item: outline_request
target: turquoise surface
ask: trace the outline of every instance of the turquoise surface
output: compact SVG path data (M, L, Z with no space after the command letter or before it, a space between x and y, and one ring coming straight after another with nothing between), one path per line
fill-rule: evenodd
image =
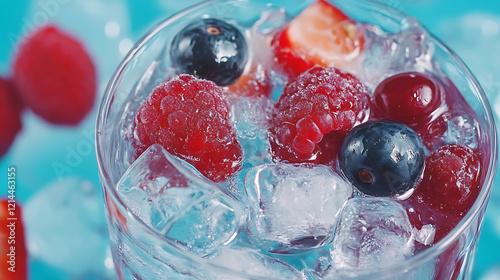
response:
M76 35L85 43L97 66L99 80L98 101L103 94L105 85L125 53L142 34L163 18L197 2L193 0L178 1L162 0L141 1L137 0L23 0L19 1L0 1L0 75L9 76L11 62L18 41L35 26L48 22L54 22ZM11 166L17 166L17 200L23 205L42 189L51 187L69 177L76 178L92 188L96 199L101 200L93 139L93 133L98 100L93 110L81 124L75 127L55 126L45 123L28 111L23 116L23 129L8 153L0 161L0 181L6 182L7 172L1 172ZM388 4L418 18L429 30L459 54L481 83L485 90L498 118L500 111L500 1L406 0L383 0ZM500 211L500 178L497 178L486 214L472 279L490 280L500 278ZM64 260L43 261L43 253L39 252L30 258L30 279L114 279L108 267L99 267L88 260L92 252L83 253L80 258L69 258L65 264ZM79 262L92 272L76 272L65 265L70 261ZM102 249L103 255L97 256L109 262L109 257ZM7 187L0 189L0 195L6 195ZM84 210L89 206L83 203L77 204ZM60 237L73 243L72 237ZM99 224L95 232L102 232ZM54 248L58 252L64 248Z

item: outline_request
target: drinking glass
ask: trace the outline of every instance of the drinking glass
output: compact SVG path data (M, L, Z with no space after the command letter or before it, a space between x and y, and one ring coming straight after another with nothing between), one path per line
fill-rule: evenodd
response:
M285 11L289 15L296 15L312 1L272 1L212 0L196 5L166 19L147 32L134 46L118 67L108 83L104 97L100 105L96 127L96 148L100 178L105 199L108 227L115 266L120 279L276 279L271 276L255 274L255 271L236 269L213 262L186 250L173 239L163 235L142 221L140 217L126 205L116 190L117 184L134 159L131 145L124 137L131 129L134 119L134 113L154 88L172 73L171 62L168 56L168 46L176 32L194 20L208 15L231 22L237 22L239 26L249 27L262 17L262 12L277 13ZM480 130L479 141L484 149L482 187L475 203L461 221L448 235L433 246L400 263L366 275L355 275L352 279L470 279L478 239L495 174L497 159L497 143L495 126L492 112L484 93L477 80L456 54L431 34L426 34L433 61L458 89L477 115ZM379 2L368 0L339 1L331 1L357 21L378 26L387 33L397 33L414 21L403 13ZM307 272L302 276L316 279Z

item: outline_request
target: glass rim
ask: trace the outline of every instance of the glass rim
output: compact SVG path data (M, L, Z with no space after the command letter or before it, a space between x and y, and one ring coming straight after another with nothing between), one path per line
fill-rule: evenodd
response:
M464 72L474 95L482 105L489 139L490 156L482 188L472 207L457 225L442 239L431 247L395 265L373 271L366 271L367 274L361 274L351 279L362 279L366 277L372 279L383 276L388 277L400 274L405 271L411 270L441 254L457 240L462 232L471 224L488 202L496 172L497 162L497 132L492 110L483 89L476 78L458 55L444 44L441 40L428 31L426 27L417 18L417 21L428 34L431 42L450 56L450 61ZM129 209L117 193L115 186L107 172L102 159L108 155L103 151L101 143L103 142L101 130L104 128L113 98L113 94L118 86L117 82L126 68L140 50L157 34L168 25L186 16L193 12L216 3L229 2L229 3L250 2L249 0L208 0L189 7L163 20L148 30L134 45L115 70L107 85L99 106L96 121L95 146L100 180L107 194L125 210L130 218L139 225L141 231L146 232L154 238L166 243L182 253L185 257L218 269L243 277L258 277L229 269L213 263L209 260L194 255L178 245L167 237L154 230L140 219L134 212ZM373 10L399 22L403 19L411 17L403 12L376 0L354 0L367 8ZM258 276L260 280L268 278Z

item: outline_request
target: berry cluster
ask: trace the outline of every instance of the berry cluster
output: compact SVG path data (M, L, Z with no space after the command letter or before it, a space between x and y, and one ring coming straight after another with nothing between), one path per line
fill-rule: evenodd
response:
M170 47L170 58L179 75L155 88L136 114L133 144L137 155L153 144L160 144L173 154L185 159L211 180L218 182L231 178L241 169L242 153L229 114L230 97L269 97L273 84L267 73L276 72L288 77L288 82L275 102L268 119L268 135L270 154L275 162L300 163L306 162L329 165L345 176L357 188L359 196L385 196L394 198L405 206L416 229L428 224L438 227L434 242L438 241L459 222L463 214L471 208L479 192L482 156L477 147L470 147L463 143L446 142L442 139L447 129L442 122L457 112L465 112L476 117L463 98L456 98L457 90L447 78L430 73L404 72L390 76L378 84L372 92L348 69L359 62L365 44L363 27L327 1L320 0L307 8L274 36L267 47L273 55L273 62L265 64L248 58L252 49L238 28L218 19L202 19L183 29L174 37Z

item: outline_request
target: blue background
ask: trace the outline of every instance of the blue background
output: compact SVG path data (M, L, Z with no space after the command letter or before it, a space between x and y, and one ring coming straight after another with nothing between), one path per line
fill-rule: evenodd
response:
M17 166L17 200L22 204L29 204L32 197L45 195L48 202L54 193L40 194L43 189L56 189L65 183L73 184L69 177L93 187L91 198L97 200L102 205L96 161L94 152L93 133L97 106L108 80L124 55L135 41L146 31L163 18L200 1L192 0L175 1L165 0L140 1L128 0L23 0L19 1L0 1L0 76L9 76L12 58L15 53L17 42L34 27L49 21L54 22L83 41L91 54L97 67L99 80L98 97L93 110L79 126L53 126L41 120L28 111L23 114L23 129L8 153L0 161L0 182L6 182L7 166ZM406 0L382 0L388 4L418 18L433 33L459 54L482 84L495 111L496 118L500 112L500 1ZM99 254L93 257L91 252L78 252L86 246L71 248L79 257L48 261L44 260L45 253L37 253L30 257L30 279L114 279L105 248L93 251ZM492 280L500 278L500 203L500 182L497 178L486 214L472 279ZM91 214L88 201L78 200L75 205L83 210L76 214L64 214L52 231L59 236L61 242L53 247L54 253L62 252L74 243L76 238L86 238L64 229L74 225L64 220ZM91 273L71 268L68 262L78 262L83 267L90 267ZM97 228L97 232L104 236L103 219L99 216ZM39 215L54 215L63 208L52 208ZM107 268L94 263L102 260L108 264ZM6 194L6 183L0 192Z

